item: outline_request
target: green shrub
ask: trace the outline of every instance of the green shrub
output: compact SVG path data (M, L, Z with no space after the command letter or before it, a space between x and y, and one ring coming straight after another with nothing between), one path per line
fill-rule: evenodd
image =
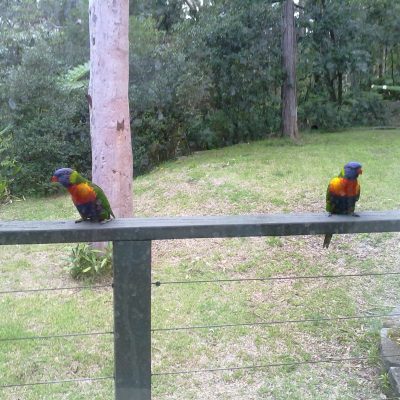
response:
M40 194L55 190L50 184L49 179L56 168L65 167L73 167L86 175L90 174L91 166L91 159L88 109L84 89L69 92L62 90L58 81L59 67L52 57L49 49L45 45L25 53L21 65L12 72L9 83L9 93L15 104L15 109L10 111L9 119L11 124L12 141L9 148L9 152L18 168L10 185L12 192L16 194ZM5 166L0 166L2 172Z
M361 125L365 126L379 124L384 124L388 120L387 109L384 105L384 103L381 95L377 93L373 92L360 92L351 97L347 101L351 107L350 111L351 117L350 115L351 125Z
M356 94L347 95L340 106L336 103L326 99L324 96L311 96L306 102L299 104L298 114L301 125L310 128L317 128L323 130L331 130L342 129L351 126L360 125L364 126L378 124L384 124L387 117L382 97L378 94L373 92L360 92Z
M279 105L272 103L266 106L256 105L252 106L248 111L232 111L228 112L221 110L211 111L204 117L198 116L192 119L188 125L188 139L192 149L209 149L260 139L273 132L275 132L279 129L280 119L280 112Z
M302 126L324 130L332 130L341 129L349 126L350 122L348 119L348 113L346 107L340 107L338 104L328 100L324 97L315 95L310 97L307 101L299 105L298 114L299 120Z
M112 251L111 246L107 247L105 253L101 251L94 249L89 245L84 243L81 243L72 249L68 259L68 264L65 268L71 275L75 279L81 279L90 278L92 279L98 276L101 276L112 273Z
M9 125L0 131L0 204L8 202L11 198L10 187L13 181L15 176L18 172L19 168L10 150L11 149L12 137L10 131L11 125Z
M69 104L65 105L63 112L56 105L51 107L47 112L32 119L22 126L14 133L13 154L20 168L19 172L15 177L12 188L15 192L28 194L33 193L45 193L55 189L50 183L50 177L56 168L65 167L75 168L85 175L90 174L91 163L90 136L86 126L78 124L73 124L75 102L68 111Z
M146 172L161 162L172 159L178 155L179 145L181 137L176 119L172 116L165 117L156 112L147 112L137 116L132 125L133 140L132 140L134 160L134 171L136 175Z

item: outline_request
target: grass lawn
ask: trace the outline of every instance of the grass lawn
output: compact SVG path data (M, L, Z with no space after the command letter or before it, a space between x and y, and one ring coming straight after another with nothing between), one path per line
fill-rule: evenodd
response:
M362 187L358 210L398 209L400 200L400 131L354 130L337 133L306 134L301 145L294 145L278 138L199 153L164 164L149 174L136 179L134 183L134 207L137 216L244 214L284 212L324 212L327 182L349 160L363 163ZM331 358L369 357L364 361L275 367L266 369L225 371L186 375L153 376L153 399L185 400L196 399L330 399L385 399L388 393L388 381L379 363L378 340L381 319L368 319L179 331L155 332L153 336L153 370L155 374L163 372L297 362ZM391 276L324 279L165 284L153 288L153 328L306 319L387 313L400 301L400 277ZM2 342L1 338L84 332L107 332L112 330L112 296L110 287L92 289L37 292L22 294L0 294L0 384L110 376L113 372L113 347L111 335L104 335ZM153 243L153 281L182 281L353 273L398 271L398 234L334 235L329 250L322 250L322 236L245 238L162 241ZM0 246L0 291L81 285L70 278L63 269L71 245ZM94 381L0 389L0 399L112 399L113 387L112 380ZM52 198L17 201L0 208L0 219L73 219L78 215L67 195ZM98 285L111 283L111 278L103 278Z

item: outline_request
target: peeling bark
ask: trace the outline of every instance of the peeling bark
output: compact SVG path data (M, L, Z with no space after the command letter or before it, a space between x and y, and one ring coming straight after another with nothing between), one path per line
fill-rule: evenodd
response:
M110 201L111 206L116 217L130 217L133 213L132 188L133 171L132 166L133 162L131 140L130 124L123 121L130 121L128 95L129 61L129 44L128 40L129 24L129 0L89 0L90 63L90 79L88 99L90 114L90 125L93 163L92 168L93 181L102 188Z

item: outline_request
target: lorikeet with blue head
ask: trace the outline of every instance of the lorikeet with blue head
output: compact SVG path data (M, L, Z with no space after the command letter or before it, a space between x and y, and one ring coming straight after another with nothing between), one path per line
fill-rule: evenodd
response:
M78 211L82 219L75 221L78 222L84 221L99 222L111 220L111 216L115 218L108 200L102 189L90 181L81 176L77 171L70 168L62 168L55 171L51 179L52 182L57 182L64 186L68 191L71 194L72 200Z
M359 215L355 214L355 205L360 196L360 186L357 180L358 176L362 173L362 165L357 162L349 162L344 167L338 176L331 179L327 188L326 201L326 209L329 213L329 217L333 214L349 215L358 217ZM323 245L324 248L328 248L333 234L326 234Z

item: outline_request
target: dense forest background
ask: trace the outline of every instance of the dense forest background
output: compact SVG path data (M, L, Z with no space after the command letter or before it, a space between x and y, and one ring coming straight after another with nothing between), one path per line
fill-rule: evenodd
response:
M208 149L279 134L281 121L281 2L266 0L130 0L130 103L134 156L134 174L143 173L159 162L200 149ZM0 5L0 193L28 194L50 192L49 176L56 167L71 165L90 177L91 159L87 95L89 50L88 37L88 0L1 0ZM301 129L313 128L323 131L353 126L390 124L390 111L398 106L400 77L400 2L385 0L301 0L296 7L297 41L298 45L297 86L299 125Z

